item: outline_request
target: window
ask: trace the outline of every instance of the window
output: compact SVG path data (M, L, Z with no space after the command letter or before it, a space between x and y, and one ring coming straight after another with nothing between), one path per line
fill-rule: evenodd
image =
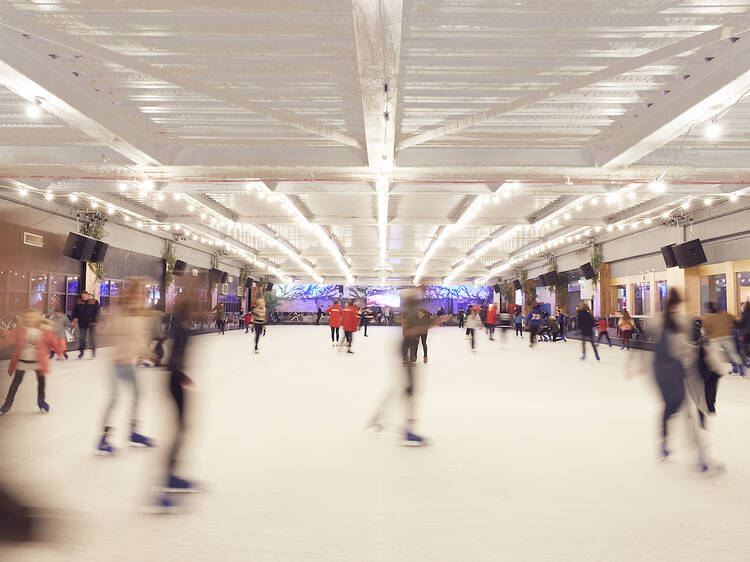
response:
M66 309L65 307L66 314L71 314L79 296L79 277L76 275L67 275L67 286Z
M8 285L8 312L15 314L19 313L26 309L29 305L29 275L25 272L21 272L13 270L9 270Z
M43 313L48 312L48 274L39 272L32 272L30 280L30 294L29 305Z
M621 313L623 309L627 307L627 300L626 285L618 285L616 286L610 287L611 302L614 310L612 311L615 313Z
M634 315L646 315L650 314L651 292L650 283L646 282L640 282L635 284L634 291Z
M701 314L707 314L709 302L713 302L716 306L718 310L727 310L726 274L718 274L720 275L701 276L700 281Z
M54 312L60 309L65 310L66 296L66 277L64 274L54 273L49 274L49 293L50 297L49 306L49 312Z
M657 284L658 289L657 298L657 311L662 312L664 311L667 298L668 289L666 281L658 281Z
M737 298L737 307L738 315L741 311L744 303L750 301L750 272L737 272L736 288Z

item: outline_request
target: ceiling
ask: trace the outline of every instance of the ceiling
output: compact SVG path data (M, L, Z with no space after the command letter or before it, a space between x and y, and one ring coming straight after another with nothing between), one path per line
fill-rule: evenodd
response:
M549 0L206 0L187 3L167 0L0 0L0 191L1 198L57 212L95 208L108 214L109 220L227 254L222 258L290 280L339 283L486 282L543 254L652 227L697 207L740 205L747 200L750 134L750 0L560 0L551 9Z

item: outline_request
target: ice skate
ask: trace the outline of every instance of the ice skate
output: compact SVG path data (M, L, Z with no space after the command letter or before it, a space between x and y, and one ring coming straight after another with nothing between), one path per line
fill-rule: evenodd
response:
M135 447L143 447L147 448L154 447L154 444L152 440L134 431L130 434L130 446Z
M115 449L108 442L106 433L101 438L97 447L96 454L106 456L115 454Z
M49 404L43 398L39 397L37 402L38 408L42 411L46 413L49 412L50 408Z

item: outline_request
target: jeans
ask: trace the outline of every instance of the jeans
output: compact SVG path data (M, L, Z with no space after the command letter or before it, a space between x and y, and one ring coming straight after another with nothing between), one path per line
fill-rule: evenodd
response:
M732 365L743 365L743 362L737 351L735 343L735 339L732 335L727 337L715 338L712 341L717 347L723 350Z
M117 403L119 391L119 386L118 381L126 382L132 387L133 399L131 410L131 419L133 427L135 427L137 416L139 393L136 378L136 372L135 367L131 364L114 364L114 371L111 376L110 398L105 410L103 421L103 425L106 433L109 426L109 419L112 411Z
M85 351L87 339L90 344L92 351L92 355L95 355L96 351L96 347L94 331L94 326L87 326L85 327L79 326L79 356L82 357Z
M4 408L9 409L12 407L17 391L23 379L25 371L24 370L16 369L3 406ZM46 379L40 370L36 371L37 379L37 398L43 400L45 397Z

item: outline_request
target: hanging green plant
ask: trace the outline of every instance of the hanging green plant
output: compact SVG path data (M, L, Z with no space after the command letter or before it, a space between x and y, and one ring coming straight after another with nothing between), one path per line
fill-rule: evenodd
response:
M537 296L536 285L533 281L529 280L528 277L527 272L523 271L521 275L520 280L522 284L522 287L524 294L526 306L528 308L532 308L536 303Z
M515 292L515 287L511 284L503 284L501 290L502 294L506 304L507 305L514 302Z
M216 252L211 255L210 262L210 267L213 269L218 269L220 264L218 251Z
M104 217L96 216L83 228L83 235L98 240L103 240L108 234L103 227L107 220ZM103 263L87 263L88 267L94 274L97 281L103 281L104 279Z
M601 245L599 244L593 244L591 250L590 262L592 266L594 272L594 276L592 280L594 286L598 286L600 277L600 270L602 262Z
M164 249L162 253L162 258L165 263L165 278L166 288L172 285L174 281L174 269L176 262L176 257L174 249L176 243L172 240L166 240Z
M567 313L568 299L568 281L567 276L562 275L557 277L554 288L555 292L556 302L556 306L562 310Z
M250 275L251 269L247 266L243 266L240 270L238 281L238 294L243 295L245 291L245 285Z

